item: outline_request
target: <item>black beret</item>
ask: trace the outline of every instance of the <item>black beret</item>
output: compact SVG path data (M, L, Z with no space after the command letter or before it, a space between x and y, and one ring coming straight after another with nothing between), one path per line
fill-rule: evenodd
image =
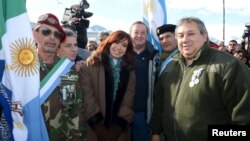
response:
M176 25L170 24L165 24L161 26L156 29L156 33L159 38L160 34L162 34L166 32L170 32L174 33L175 31Z

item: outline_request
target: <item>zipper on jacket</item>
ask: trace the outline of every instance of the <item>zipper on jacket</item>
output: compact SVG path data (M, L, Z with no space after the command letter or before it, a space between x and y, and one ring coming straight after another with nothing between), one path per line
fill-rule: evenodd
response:
M180 79L181 84L180 82L177 92L177 95L175 99L174 110L175 108L174 113L174 117L173 121L174 119L173 123L174 121L174 125L175 139L177 141L178 140L177 137L178 139L177 135L176 120L176 115L177 111L176 110L176 106L178 102L179 98L179 94L180 90L182 87L184 82L182 81L185 75L188 68L182 61L180 61L181 65L184 69L182 70L184 70L182 74L181 81Z

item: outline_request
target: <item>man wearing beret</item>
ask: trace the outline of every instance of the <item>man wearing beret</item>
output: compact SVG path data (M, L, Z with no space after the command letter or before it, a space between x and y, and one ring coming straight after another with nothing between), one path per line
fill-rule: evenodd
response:
M34 27L33 32L35 40L38 50L39 57L41 65L47 65L41 68L45 69L43 70L49 71L52 66L53 68L53 64L55 64L59 58L56 57L56 53L61 42L64 41L65 37L65 34L61 26L60 25L58 18L54 15L50 13L46 13L48 14L41 15L38 20L37 25Z
M161 46L162 52L160 55L160 65L158 65L157 70L157 74L156 81L160 76L164 69L171 60L173 55L177 53L178 51L176 38L175 40L175 31L176 25L170 24L164 24L156 29L156 33L159 39ZM158 133L153 130L152 131L152 140L159 140L164 141L164 139L163 135L160 134L162 133Z
M74 112L75 109L72 109L72 103L75 104L74 99L77 99L76 92L71 90L75 90L75 85L73 80L77 79L79 77L72 77L72 81L66 81L69 83L64 83L64 79L66 80L68 76L72 76L70 71L65 75L61 76L60 86L56 86L56 88L51 92L46 100L41 105L43 115L50 140L53 141L65 140L70 141L76 140L80 141L83 140L83 134L81 131L80 126L75 128L75 123L80 120L76 118L72 119L71 117L76 116L75 114L71 114L70 116L66 117L67 114ZM51 13L42 14L38 19L37 25L34 27L33 32L34 38L37 46L40 64L40 80L46 79L49 75L50 77L47 79L51 79L49 73L53 72L52 69L54 70L58 63L61 58L57 56L57 52L61 43L63 43L66 38L65 32L62 28L57 17ZM73 130L68 127L73 127ZM70 95L71 99L67 97ZM70 125L67 124L70 123Z
M160 75L168 63L171 59L173 55L177 53L178 49L177 46L177 42L175 38L175 31L176 25L170 24L164 24L156 29L156 32L160 42L162 50L162 54L160 55L161 63L160 68L158 68L158 76L160 76Z

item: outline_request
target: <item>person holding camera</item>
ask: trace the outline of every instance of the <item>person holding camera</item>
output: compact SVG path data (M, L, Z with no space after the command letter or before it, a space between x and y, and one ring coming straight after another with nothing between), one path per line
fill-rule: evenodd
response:
M87 9L89 7L89 3L85 0L83 0L78 4L73 5L69 8L66 8L64 14L62 22L62 24L67 25L67 24L75 26L77 33L77 44L79 48L85 48L88 40L87 35L87 29L89 26L89 20L86 19L90 17L94 14L90 12L86 12L85 9Z

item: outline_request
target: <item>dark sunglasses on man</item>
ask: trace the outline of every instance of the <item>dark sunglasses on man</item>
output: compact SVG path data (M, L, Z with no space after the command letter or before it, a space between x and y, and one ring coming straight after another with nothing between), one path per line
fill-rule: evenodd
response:
M40 28L42 29L38 28L37 31L41 31L42 35L44 36L48 36L52 34L52 31L50 29L46 28ZM61 40L63 38L63 34L59 32L56 31L54 32L53 33L56 39L57 38L59 40Z

